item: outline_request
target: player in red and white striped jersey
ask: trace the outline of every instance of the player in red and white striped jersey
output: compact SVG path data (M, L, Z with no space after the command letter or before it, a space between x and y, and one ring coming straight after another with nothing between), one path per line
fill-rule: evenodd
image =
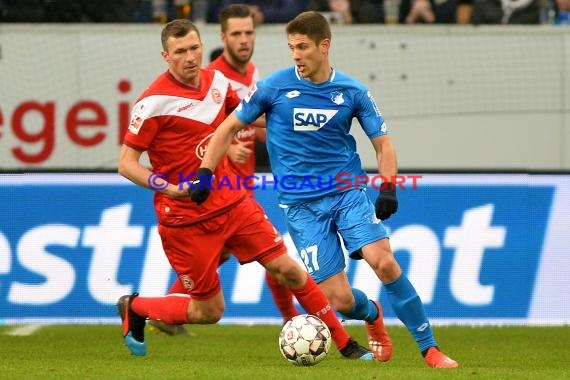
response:
M259 80L259 73L251 58L253 54L255 41L255 28L252 15L248 7L240 4L234 4L223 9L220 15L221 37L223 44L223 52L209 63L208 69L217 70L224 74L230 82L232 89L236 91L240 98L244 98L248 93L251 86ZM239 132L235 137L232 145L227 154L230 166L243 183L245 178L250 177L247 183L246 190L250 196L254 195L253 189L254 183L252 176L255 172L256 163L254 145L256 139L265 142L265 129L249 125ZM295 307L293 295L287 287L279 283L270 273L266 271L266 281L271 292L275 304L280 312L284 322L299 314L299 310ZM167 325L159 321L150 321L149 325L151 329L171 335L187 335L188 333L183 326L175 325ZM181 283L177 280L169 290L169 294L176 293L181 293L185 291ZM231 252L225 248L222 254L221 263L230 258Z

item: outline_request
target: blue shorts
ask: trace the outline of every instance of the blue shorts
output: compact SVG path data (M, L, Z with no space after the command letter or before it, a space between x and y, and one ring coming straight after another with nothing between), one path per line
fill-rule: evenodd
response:
M341 240L349 253L349 257L353 259L361 259L360 250L363 246L388 237L387 232L380 220L376 218L374 206L366 194L364 190L350 190L313 201L284 208L289 232L301 258L308 272L317 283L321 282L345 269L346 265Z

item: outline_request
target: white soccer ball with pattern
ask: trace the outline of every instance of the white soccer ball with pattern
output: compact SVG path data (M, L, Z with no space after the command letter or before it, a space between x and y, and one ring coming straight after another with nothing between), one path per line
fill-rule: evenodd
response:
M309 315L305 314L296 316L286 322L281 331L279 338L279 347L282 354L288 361L296 365L305 366L310 366L315 365L322 361L327 355L330 349L331 343L331 335L330 331L324 322L319 318L313 315Z

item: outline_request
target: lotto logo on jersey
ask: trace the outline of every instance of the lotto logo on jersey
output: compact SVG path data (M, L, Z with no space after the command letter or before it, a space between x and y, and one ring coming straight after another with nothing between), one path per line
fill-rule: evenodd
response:
M336 114L339 110L323 109L297 108L293 108L294 130L297 131L314 131L318 130L326 125Z

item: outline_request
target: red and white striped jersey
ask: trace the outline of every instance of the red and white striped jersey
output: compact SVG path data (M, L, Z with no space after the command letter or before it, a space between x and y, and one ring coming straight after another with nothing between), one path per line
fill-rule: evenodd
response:
M124 143L132 148L142 151L147 151L153 172L166 174L170 183L175 184L192 180L206 151L207 145L216 128L240 102L240 97L232 89L227 78L219 72L203 69L200 73L200 85L198 89L186 86L179 82L168 72L161 74L144 92L133 107L130 124L124 138ZM229 166L229 161L225 157L215 170L214 188L208 200L199 206L188 198L173 199L159 192L155 192L154 204L159 223L166 225L185 225L204 220L224 212L241 200L245 193L236 182L235 174Z

